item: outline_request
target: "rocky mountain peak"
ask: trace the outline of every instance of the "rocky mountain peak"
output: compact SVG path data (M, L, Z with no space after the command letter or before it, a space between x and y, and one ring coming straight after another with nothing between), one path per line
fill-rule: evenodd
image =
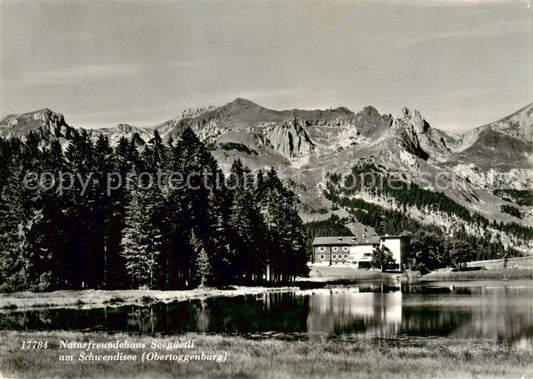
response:
M238 97L228 104L232 104L236 106L259 106L259 105L247 99Z
M411 111L406 107L404 107L399 118L403 120L407 124L412 125L417 133L420 134L425 133L429 130L430 126L418 110Z
M342 107L338 107L334 109L333 110L333 111L340 114L344 114L353 115L353 112L349 109L347 107L341 106Z
M68 138L71 134L73 129L66 123L63 114L54 112L48 108L44 108L39 110L18 115L16 114L9 115L0 121L0 136L7 138L15 136L21 136L30 132L40 132L46 139L64 137Z
M402 111L402 115L398 118L394 119L393 125L391 132L395 139L407 152L417 156L427 161L429 154L423 150L420 143L418 129L411 121L412 119L412 114L406 107Z
M120 133L129 133L136 128L131 125L122 123L117 125L117 128Z
M249 100L242 98L236 98L236 99L222 107L226 112L231 113L242 113L258 111L265 109L265 108Z
M402 136L405 144L410 147L408 151L426 160L431 159L437 161L444 161L450 156L451 151L447 146L443 137L443 133L435 129L432 129L430 125L424 118L421 113L417 110L412 111L405 107L401 111L400 116L394 120L394 127L398 130L397 134Z
M516 138L527 139L531 141L533 128L533 103L530 104L514 113L502 119L487 125L485 125L475 129L474 132L477 130L483 130L490 129Z
M475 210L481 209L488 214L500 214L498 210L490 209L486 202L471 202L473 191L485 191L482 199L491 199L493 188L530 188L532 147L531 138L533 110L532 104L496 122L476 128L461 136L450 135L431 126L421 113L404 107L396 117L380 113L375 107L367 106L355 113L344 107L310 110L291 109L287 110L271 110L241 97L222 106L185 110L175 118L150 128L139 127L124 123L111 128L93 129L89 130L92 140L105 134L114 147L122 137L132 140L141 151L154 137L154 131L158 132L164 142L171 136L175 139L188 127L203 141L214 149L213 154L223 168L229 168L237 156L253 170L282 165L290 170L305 170L304 184L309 190L300 192L302 203L317 209L324 205L320 197L321 172L348 172L359 159L368 157L389 171L430 173L441 172L449 174L455 185L446 194ZM63 146L69 143L75 130L67 124L62 114L44 108L36 111L18 115L10 115L0 121L0 138L22 137L31 132L38 133L45 145L54 140L59 140ZM221 146L229 143L242 148L229 151Z
M360 134L366 137L373 138L377 138L388 130L392 124L392 117L389 115L381 115L376 108L371 106L367 106L364 108L354 116L354 124Z
M377 118L381 116L377 109L372 106L367 106L363 108L359 113L360 114L370 118Z
M205 112L210 111L216 108L215 106L210 105L210 106L199 108L189 108L182 111L179 115L174 118L174 120L178 121L182 119L195 117Z

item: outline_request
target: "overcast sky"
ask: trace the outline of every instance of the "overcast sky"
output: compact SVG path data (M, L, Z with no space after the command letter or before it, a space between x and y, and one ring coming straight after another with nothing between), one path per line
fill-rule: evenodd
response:
M124 122L141 126L151 126L174 117L185 108L224 104L240 96L274 109L299 108L311 109L345 106L355 111L372 104L382 113L399 114L402 105L418 109L434 127L459 132L501 118L532 102L532 11L524 1L485 2L466 0L444 2L342 3L329 4L311 3L129 3L106 2L92 3L25 3L0 1L1 19L1 115L26 112L46 107L64 114L69 125L90 127L111 126Z

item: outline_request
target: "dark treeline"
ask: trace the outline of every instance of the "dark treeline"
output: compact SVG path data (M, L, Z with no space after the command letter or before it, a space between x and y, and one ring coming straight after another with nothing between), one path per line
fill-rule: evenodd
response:
M497 189L493 190L493 194L501 198L506 201L513 201L522 206L533 206L533 190L527 190L505 189Z
M522 214L521 214L520 210L512 206L505 204L501 206L501 211L505 213L507 213L513 216L518 218L522 218Z
M406 254L402 258L404 267L410 267L425 272L444 267L458 267L470 260L478 260L502 258L522 255L521 251L511 248L506 248L498 237L494 238L492 233L486 229L482 236L475 236L466 232L463 225L452 234L447 234L443 227L433 224L423 224L408 216L404 211L387 209L381 206L356 198L344 196L338 185L339 179L329 181L324 195L335 204L345 208L352 214L354 221L373 227L378 235L383 235L387 234L396 235L407 233L411 235L411 242Z
M30 133L24 141L17 139L0 140L0 290L48 290L68 288L146 288L173 289L189 288L204 284L223 285L230 283L278 283L292 281L296 276L307 275L304 226L296 211L297 197L284 186L273 169L255 175L237 159L231 168L231 175L225 178L213 157L191 130L187 128L177 141L163 142L157 133L142 149L138 147L134 139L122 138L114 148L103 135L93 143L87 131L76 132L64 151L57 139L44 144L41 135ZM190 178L189 182L150 182L160 171L175 173ZM69 183L60 182L64 172L74 175ZM27 174L37 173L37 179Z
M399 180L401 178L393 178L384 172L384 167L378 167L372 163L363 161L353 167L351 173L344 178L337 174L332 174L329 178L330 182L338 193L350 196L359 192L363 189L377 196L393 197L400 208L404 210L412 206L459 217L466 222L475 224L483 228L490 226L497 230L512 234L519 238L526 239L533 239L533 228L525 226L515 222L507 223L492 221L479 214L470 212L467 208L461 205L441 192L426 190L415 183ZM508 212L519 218L520 214Z
M409 241L402 256L401 267L420 271L424 274L437 269L446 267L463 268L468 261L477 260L512 257L522 255L519 251L505 248L501 241L491 242L489 236L481 238L461 232L456 233L452 236L447 236L441 227L434 225L424 225L396 211L387 210L379 206L357 199L337 198L329 193L328 197L333 200L337 199L342 206L351 210L353 220L332 215L329 219L306 224L308 236L352 235L350 231L343 225L348 222L355 221L374 227L379 235L391 234L396 235L401 234L409 236ZM373 256L372 267L382 268L387 266L391 258L387 252L380 249L376 249ZM308 248L308 254L313 253L311 244Z

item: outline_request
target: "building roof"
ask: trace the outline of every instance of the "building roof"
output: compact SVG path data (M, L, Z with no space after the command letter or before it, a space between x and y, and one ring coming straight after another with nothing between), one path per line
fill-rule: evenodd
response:
M403 234L401 235L387 235L379 237L382 239L396 239L407 238L411 237L407 234Z
M375 245L379 244L379 237L374 237L376 238L371 238L367 239L364 241L356 243L355 245Z
M379 236L358 237L354 236L332 236L330 237L316 237L313 241L313 245L352 245L371 244L375 244L379 243Z

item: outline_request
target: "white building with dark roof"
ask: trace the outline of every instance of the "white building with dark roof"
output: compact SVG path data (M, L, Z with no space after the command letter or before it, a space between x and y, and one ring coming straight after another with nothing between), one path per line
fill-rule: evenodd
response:
M384 246L390 250L395 262L396 269L401 268L401 259L407 247L408 237L404 236L375 236L359 238L355 236L346 236L316 237L313 241L313 247L312 262L316 264L339 265L352 265L358 268L369 268L374 250L379 247Z

